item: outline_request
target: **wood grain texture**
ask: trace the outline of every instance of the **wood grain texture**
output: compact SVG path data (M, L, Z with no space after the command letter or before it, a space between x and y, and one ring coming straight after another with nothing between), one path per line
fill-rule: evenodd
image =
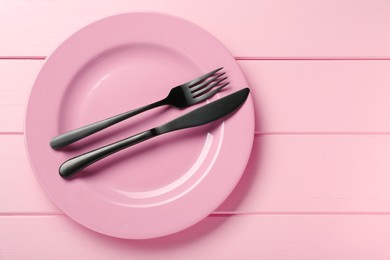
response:
M368 135L267 135L256 137L252 154L249 164L240 182L232 194L215 213L243 214L254 213L302 214L323 213L327 214L362 213L390 214L390 161L387 157L390 153L390 136ZM24 149L23 136L0 135L0 156L7 159L0 161L0 170L2 177L0 184L0 214L61 214L40 188L29 166Z
M390 76L390 61L322 61L238 61L246 77L254 99L256 116L256 131L266 133L341 133L390 133L390 121L386 120L390 112L390 107L388 103L390 96ZM0 132L23 132L23 120L26 98L36 76L44 61L40 60L0 60L0 119Z
M308 214L317 213L337 214L350 213L390 213L390 163L389 159L390 149L390 135L265 135L256 137L252 155L246 171L235 191L218 211L226 211L250 213L304 213Z
M388 31L390 24L390 1L378 0L345 0L313 1L309 0L241 1L120 0L50 1L9 0L0 2L0 175L0 260L39 259L218 259L317 260L339 259L348 260L390 260L390 161L387 157L390 153L390 105L390 38ZM182 17L201 26L219 39L237 59L251 88L256 110L256 136L251 159L241 181L231 195L219 209L198 224L172 236L144 241L121 240L98 234L79 225L64 215L50 200L39 186L29 166L23 140L23 117L28 92L45 59L62 40L89 23L112 14L135 11L164 12Z
M270 215L260 216L209 217L196 225L182 232L163 238L143 241L121 240L101 235L80 226L64 216L26 217L0 217L0 259L87 259L92 258L97 260L110 259L207 259L220 259L229 260L242 259L255 260L259 259L276 260L284 259L317 260L342 259L367 260L368 259L385 260L390 258L390 250L388 243L390 236L390 218L386 216L361 215L349 216L285 216Z
M118 0L109 2L103 0L71 1L0 1L0 8L0 30L0 56L47 56L64 39L80 28L91 22L116 13L143 11L163 12L183 17L201 26L217 37L236 57L283 58L390 58L390 38L384 29L390 27L388 16L390 9L390 2L381 0L368 1L364 0L337 0L321 1L299 0L254 1L249 0L222 2L218 1L182 1L178 0L158 1L135 0L129 1Z
M256 117L256 131L270 133L341 133L365 133L390 132L390 121L386 119L390 113L389 99L390 95L390 61L335 61L311 60L307 61L243 61L239 63L247 78L249 86L253 89L252 94L254 98Z
M37 74L42 65L42 61L28 60L0 60L0 132L21 132L23 128L23 121L25 105L27 101L28 94Z
M30 167L25 149L23 137L22 135L0 135L0 156L3 160L0 160L0 171L3 178L0 184L0 214L9 213L18 213L22 214L29 213L33 214L40 213L54 213L59 212L40 187Z

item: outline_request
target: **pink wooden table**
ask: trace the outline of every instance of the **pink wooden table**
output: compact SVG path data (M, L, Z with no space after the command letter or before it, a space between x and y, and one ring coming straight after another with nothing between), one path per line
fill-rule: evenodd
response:
M0 3L0 259L279 259L360 259L367 260L390 259L390 0L336 0L320 1L302 0L182 1L178 0L158 1L19 1L5 0ZM256 130L254 147L248 167L241 181L229 199L216 211L200 223L182 232L165 238L143 241L121 240L98 234L75 223L55 207L39 187L29 166L25 152L23 126L25 102L31 85L45 59L62 40L90 22L112 14L139 11L159 11L180 16L201 26L217 37L234 55L247 78L255 102L256 116Z

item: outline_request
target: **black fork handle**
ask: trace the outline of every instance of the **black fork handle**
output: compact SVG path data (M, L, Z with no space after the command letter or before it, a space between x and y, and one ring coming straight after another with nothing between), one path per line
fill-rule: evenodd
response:
M166 105L168 100L164 99L153 103L121 114L87 125L68 132L55 137L50 141L50 146L54 149L59 149L71 144L93 134L129 118L146 111L155 108L159 106Z
M79 171L96 162L112 154L136 144L149 139L158 135L154 129L151 129L121 140L116 142L94 150L72 158L66 161L60 166L59 170L59 174L64 178L69 178Z

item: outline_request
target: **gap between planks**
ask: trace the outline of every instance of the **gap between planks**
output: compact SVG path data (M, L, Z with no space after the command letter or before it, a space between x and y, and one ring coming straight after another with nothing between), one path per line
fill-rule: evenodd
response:
M0 56L0 60L45 60L46 58L46 56Z
M244 212L236 211L238 212L230 211L216 211L208 215L208 217L218 217L241 216L262 216L266 215L281 216L328 216L326 215L335 216L345 216L352 215L356 216L361 215L378 215L389 216L390 212L352 212L354 211L348 212L297 212L293 211L279 212ZM45 212L0 212L0 217L30 217L43 216L41 217L50 216L60 216L69 217L65 213L59 212L55 213L55 212L51 213Z
M255 132L254 135L255 137L262 136L290 136L288 135L295 136L300 136L313 135L322 136L320 135L327 136L331 136L352 135L356 136L360 135L365 136L370 135L379 136L383 135L384 136L390 135L390 132ZM9 131L11 132L0 132L0 136L3 135L24 135L24 132L20 132L14 131L16 132Z
M0 135L24 135L24 132L11 131L9 132L0 132Z
M268 61L266 60L274 61L272 60L279 61L350 61L348 60L355 61L375 61L386 60L390 60L390 57L248 57L244 57L236 56L235 59L239 61Z
M246 57L236 56L235 59L239 61L267 61L267 60L271 61L275 60L276 61L326 61L346 61L350 60L355 61L373 61L386 60L390 60L390 57L284 57L286 58L280 57ZM48 56L0 56L0 60L45 60Z
M255 137L258 136L284 136L293 135L300 136L313 135L322 136L320 135L329 136L329 135L333 136L352 135L356 136L360 135L364 136L371 135L378 136L383 135L385 136L390 135L390 132L386 131L380 132L382 131L374 132L364 132L366 131L358 132L313 132L307 131L309 132L255 132Z

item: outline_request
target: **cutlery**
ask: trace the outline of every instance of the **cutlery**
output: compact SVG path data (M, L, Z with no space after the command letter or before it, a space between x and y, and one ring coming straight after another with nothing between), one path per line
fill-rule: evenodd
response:
M218 100L210 103L194 110L169 122L157 127L151 129L102 147L67 160L59 167L59 174L64 178L68 178L88 166L106 157L119 151L141 142L163 134L178 130L202 125L210 123L231 113L240 107L245 101L249 93L249 88L245 88Z
M171 89L167 97L161 100L145 106L129 111L120 114L76 129L53 138L50 142L50 146L54 149L59 149L75 142L115 124L148 110L164 105L170 105L179 108L184 108L193 105L213 96L222 89L229 84L229 82L222 84L227 77L220 78L226 73L216 73L223 69L223 67L221 67L188 82Z

